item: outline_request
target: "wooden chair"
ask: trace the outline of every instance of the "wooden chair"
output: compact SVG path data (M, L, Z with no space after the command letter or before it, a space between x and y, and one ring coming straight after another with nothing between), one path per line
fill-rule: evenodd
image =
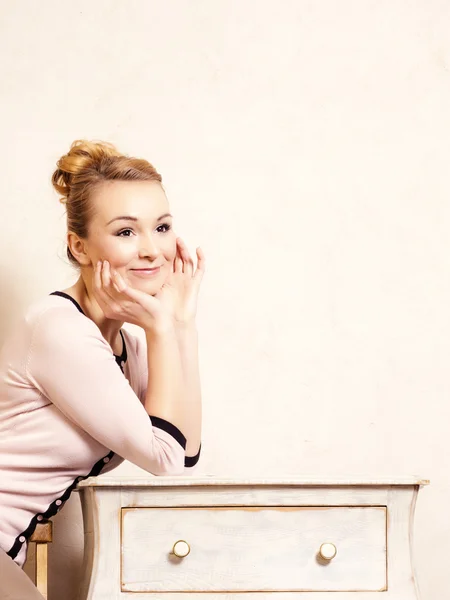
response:
M42 596L47 600L48 596L48 543L52 543L52 522L44 520L38 524L34 532L30 538L30 541L36 543L35 572L35 584Z

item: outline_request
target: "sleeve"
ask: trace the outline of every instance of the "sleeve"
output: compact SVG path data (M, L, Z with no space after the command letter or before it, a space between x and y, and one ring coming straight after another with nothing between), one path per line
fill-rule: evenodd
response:
M139 368L139 380L138 384L139 394L139 398L142 404L144 404L148 383L147 351L145 341L138 336L133 336L135 340L136 346L135 345ZM200 445L198 452L195 456L189 456L185 455L184 466L184 474L191 474L196 471L201 452L202 445Z
M184 473L189 474L193 473L192 472L197 470L198 460L199 462L201 451L202 446L201 443L198 452L195 456L189 456L185 455L184 469Z
M52 308L42 314L34 326L27 362L27 373L31 383L66 415L74 423L107 448L154 475L181 475L184 471L186 439L178 428L166 420L148 415L143 405L116 363L112 350L93 321L77 313L73 314L65 308Z

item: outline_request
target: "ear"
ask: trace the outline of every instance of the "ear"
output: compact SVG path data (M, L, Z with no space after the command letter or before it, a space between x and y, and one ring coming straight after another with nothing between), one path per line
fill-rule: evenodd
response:
M88 253L87 241L79 237L75 232L69 231L67 234L67 244L72 254L79 264L83 266L88 266L92 264L92 262Z

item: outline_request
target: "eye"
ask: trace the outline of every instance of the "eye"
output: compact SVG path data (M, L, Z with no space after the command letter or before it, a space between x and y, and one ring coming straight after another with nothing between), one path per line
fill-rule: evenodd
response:
M130 237L130 235L134 232L130 229L124 229L120 231L115 235L119 236L124 237Z
M165 228L164 231L161 232L164 233L170 230L171 229L171 225L169 223L165 223L161 225L157 228L158 232L162 227Z

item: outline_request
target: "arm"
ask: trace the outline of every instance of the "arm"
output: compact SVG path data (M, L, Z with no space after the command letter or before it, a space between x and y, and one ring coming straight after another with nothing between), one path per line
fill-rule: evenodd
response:
M200 450L201 438L202 416L202 404L201 389L199 367L198 344L198 334L196 326L193 324L178 326L176 331L179 351L181 359L183 379L183 389L185 417L184 433L187 439L186 452L186 456L189 463L189 458L197 456Z
M185 462L186 467L193 467L199 459L200 450L201 409L200 386L198 368L198 346L196 330L194 326L198 291L203 276L205 264L203 252L197 247L198 264L195 273L192 260L183 242L177 237L177 252L171 275L154 297L133 288L114 270L109 274L108 263L100 276L100 266L96 269L95 286L101 308L107 317L124 321L141 326L145 333L147 346L145 386L143 403L148 413L163 419L168 419L189 436L189 447ZM195 454L188 454L195 447Z
M147 413L166 420L177 426L185 434L185 412L183 406L183 377L181 359L175 329L171 326L161 329L145 330L147 347L147 379L144 400L144 406Z
M198 265L194 274L193 262L185 245L178 237L178 251L174 266L174 279L178 281L180 292L173 300L175 307L173 322L177 344L177 348L172 344L172 353L180 359L181 365L182 414L177 413L174 417L180 425L187 439L185 467L191 468L195 466L199 459L201 447L201 434L202 406L198 352L198 337L195 319L198 292L205 268L205 258L201 249L197 248ZM151 336L147 332L147 359L149 367L148 374L144 370L143 396L147 399L152 381L151 369L152 353L156 348ZM153 377L160 378L162 370L155 368ZM178 382L179 371L177 359L176 377ZM162 406L157 410L163 410ZM174 385L173 382L167 385Z
M192 468L198 463L200 451L202 411L198 351L198 336L196 327L194 323L191 325L175 326L175 346L173 338L166 339L158 338L150 334L146 335L147 345L143 344L140 338L136 338L138 359L141 365L140 384L140 398L146 409L152 414L157 414L177 423L187 439L185 467L189 467L187 472L192 472ZM174 387L173 373L170 366L174 356L179 357L181 364L182 414L170 416L165 408L168 404L161 403L160 407L152 403L152 394L156 398L158 388L160 394L170 394L170 389ZM169 375L165 378L163 374L164 368L164 357L160 352L169 354L166 362Z
M176 416L175 404L164 412L156 412L153 422L115 362L111 348L104 339L95 323L65 308L53 308L42 314L34 325L27 363L27 372L30 383L38 389L71 421L104 446L149 472L158 475L177 475L183 473L184 466L186 439L176 423L171 423L169 419ZM156 400L148 409L158 411ZM169 345L164 345L164 352L170 351ZM166 363L164 369L170 369L170 364ZM164 366L160 356L159 363Z

